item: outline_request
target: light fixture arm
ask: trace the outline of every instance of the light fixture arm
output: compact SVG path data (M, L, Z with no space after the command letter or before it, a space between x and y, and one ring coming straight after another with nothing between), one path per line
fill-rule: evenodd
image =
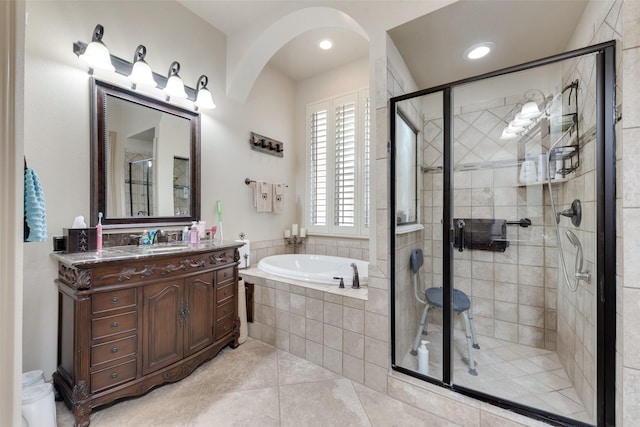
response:
M180 66L179 62L175 61L173 61L170 65L167 77L167 79L172 76L177 76L179 77Z
M94 30L92 38L92 42L102 42L102 39L104 35L104 28L101 24L97 24Z
M208 83L208 78L206 75L202 75L198 78L196 86L196 92L207 87Z
M144 60L146 56L146 47L143 45L138 45L134 54L133 64L134 63L135 65L135 62L140 61L144 61Z

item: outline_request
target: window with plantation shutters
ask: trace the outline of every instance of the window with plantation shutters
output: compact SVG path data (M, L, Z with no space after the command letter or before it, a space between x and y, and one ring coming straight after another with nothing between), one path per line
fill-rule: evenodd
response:
M369 218L369 131L368 89L331 99L307 105L307 180L306 224L310 232L362 236L368 234Z

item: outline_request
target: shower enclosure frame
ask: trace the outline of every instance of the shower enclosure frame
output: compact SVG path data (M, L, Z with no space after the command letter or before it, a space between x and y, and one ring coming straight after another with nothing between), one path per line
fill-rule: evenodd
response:
M616 121L615 94L615 59L616 41L602 43L449 83L391 98L389 113L391 147L390 154L390 220L391 344L392 369L397 371L533 418L559 425L577 425L575 420L452 383L452 356L453 312L451 303L443 305L443 362L442 381L432 377L425 376L397 364L396 343L396 314L395 303L396 249L395 186L396 164L395 139L397 106L399 102L426 95L442 93L443 101L443 212L442 247L443 301L452 301L453 286L453 232L450 228L453 220L453 193L452 186L453 162L453 112L452 91L456 86L531 69L595 53L596 69L596 125L595 148L597 178L596 183L597 202L596 207L596 275L592 278L595 282L597 323L596 328L596 422L598 426L615 426L616 292L616 170L615 125Z

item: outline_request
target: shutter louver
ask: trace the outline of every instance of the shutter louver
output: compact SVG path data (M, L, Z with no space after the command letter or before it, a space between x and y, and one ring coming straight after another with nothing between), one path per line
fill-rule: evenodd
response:
M334 224L337 226L344 226L353 227L355 224L355 185L356 163L355 158L356 154L355 150L356 146L356 107L355 103L347 103L336 108L335 147L335 215Z
M369 229L370 223L370 100L368 96L365 101L365 114L364 137L364 226Z
M327 111L323 110L312 114L311 121L311 180L311 220L312 224L322 226L326 225L327 206Z

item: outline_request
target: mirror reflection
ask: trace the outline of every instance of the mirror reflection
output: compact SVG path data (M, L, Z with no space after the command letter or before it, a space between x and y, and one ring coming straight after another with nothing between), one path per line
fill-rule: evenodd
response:
M106 148L107 172L109 178L106 183L107 193L107 217L162 216L183 216L189 214L189 187L184 176L175 176L174 157L180 157L187 165L179 167L188 179L189 145L189 120L157 110L148 108L113 96L107 96L106 109L106 130L108 137ZM180 206L175 206L176 199L181 201ZM177 184L179 178L181 183Z
M92 196L92 212L105 212L104 220L106 224L115 224L159 222L188 222L197 218L199 207L198 187L199 183L199 118L198 114L95 80L93 173Z

